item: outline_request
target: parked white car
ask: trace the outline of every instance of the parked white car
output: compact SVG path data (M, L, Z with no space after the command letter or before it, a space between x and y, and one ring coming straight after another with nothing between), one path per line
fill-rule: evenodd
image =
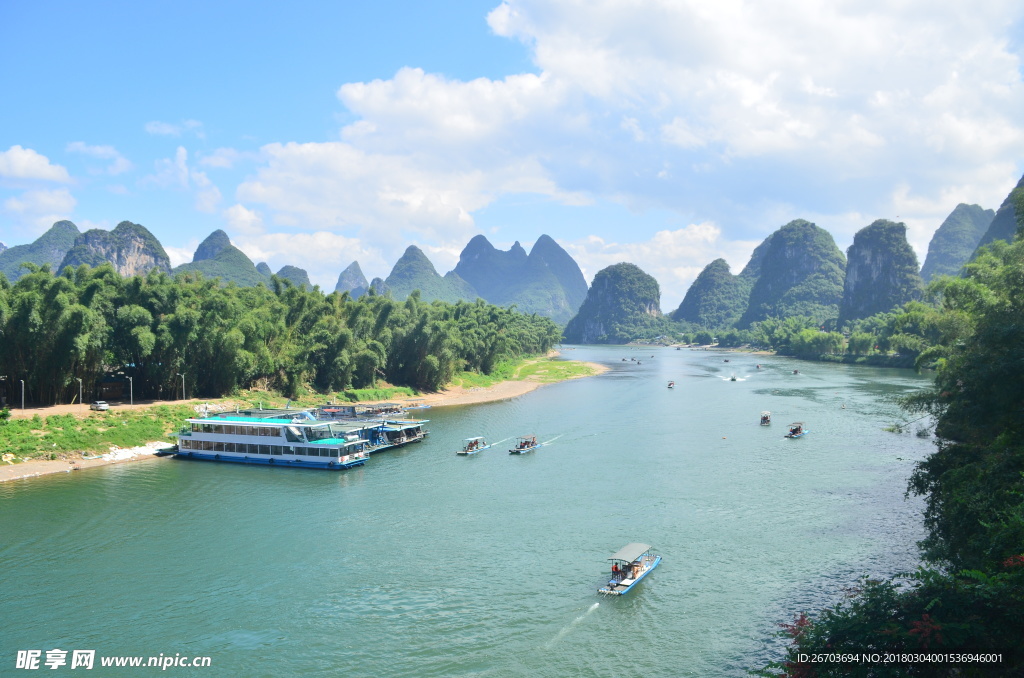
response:
M90 410L104 411L108 410L109 406L107 402L103 401L94 401L90 406Z

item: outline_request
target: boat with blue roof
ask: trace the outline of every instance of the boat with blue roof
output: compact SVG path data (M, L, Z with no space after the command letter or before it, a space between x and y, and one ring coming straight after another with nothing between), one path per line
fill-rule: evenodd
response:
M365 464L371 449L385 444L373 432L379 424L355 424L342 425L318 420L309 410L247 410L230 413L221 413L190 419L178 435L176 457L186 459L334 470L341 470Z

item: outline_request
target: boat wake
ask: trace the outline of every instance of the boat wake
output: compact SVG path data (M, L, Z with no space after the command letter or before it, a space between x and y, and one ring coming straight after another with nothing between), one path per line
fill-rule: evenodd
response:
M595 602L584 612L578 616L562 629L550 640L543 646L544 650L552 647L599 607L600 602Z
M561 434L549 440L542 443L540 444L544 446L551 444L560 438L565 434Z

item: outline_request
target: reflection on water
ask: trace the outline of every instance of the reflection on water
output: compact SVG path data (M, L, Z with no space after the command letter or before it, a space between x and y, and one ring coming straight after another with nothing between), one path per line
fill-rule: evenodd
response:
M629 347L579 347L569 357L606 363L611 371L600 377L547 386L521 398L483 405L425 410L432 433L425 443L375 455L365 467L337 473L167 461L123 466L0 486L0 557L6 577L0 600L6 623L0 654L9 659L19 649L94 648L101 654L191 653L212 656L213 667L202 675L270 675L438 676L461 675L743 675L776 652L775 623L835 600L859 574L882 576L914 566L920 530L919 502L903 500L906 480L914 462L930 452L929 441L881 430L900 417L893 399L927 383L913 372L797 362L761 356ZM599 600L595 591L607 577L607 556L629 541L651 542L666 560L630 595ZM554 442L526 455L509 455L504 444L468 457L454 455L465 437L481 435L494 440L525 434ZM782 438L786 423L804 420L812 433L797 441ZM772 411L773 426L758 426L762 410Z

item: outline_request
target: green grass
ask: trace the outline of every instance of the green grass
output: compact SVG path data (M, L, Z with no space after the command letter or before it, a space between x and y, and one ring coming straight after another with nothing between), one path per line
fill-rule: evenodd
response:
M497 383L515 378L515 371L527 362L525 359L510 361L504 361L497 364L489 375L471 371L465 371L458 374L453 380L452 384L466 389L477 388L487 388Z
M524 365L519 371L518 379L530 378L541 383L552 383L569 379L593 375L595 371L591 366L583 362L558 360L550 358L546 358Z
M551 383L594 374L593 368L583 362L559 360L552 358L533 358L499 363L489 376L473 372L463 372L453 380L454 384L467 388L485 388L500 382L511 380L519 381L528 379L544 383Z
M0 425L0 454L11 454L19 458L60 458L76 452L92 452L107 453L112 446L131 447L157 440L173 441L171 434L177 431L186 417L196 415L190 405L163 405L142 409L99 412L82 419L69 415L55 415L44 418L37 415L29 419L12 419Z

